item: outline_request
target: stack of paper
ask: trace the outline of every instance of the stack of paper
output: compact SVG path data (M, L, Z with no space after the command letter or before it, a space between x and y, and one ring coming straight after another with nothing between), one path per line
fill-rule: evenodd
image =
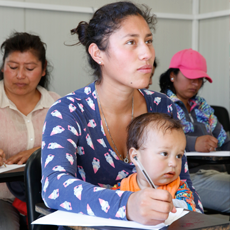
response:
M85 226L90 227L95 226L102 226L123 227L131 228L148 229L160 229L171 224L172 223L176 220L180 218L188 213L188 211L184 211L183 208L177 208L177 212L175 213L170 213L168 219L163 223L158 225L152 226L143 225L133 221L129 221L110 219L102 218L98 217L79 214L63 211L56 211L48 215L38 219L31 223L34 224L54 225L63 226Z
M6 172L12 170L23 167L25 167L25 164L20 165L16 164L8 165L6 163L6 166L2 165L1 167L0 165L0 173Z

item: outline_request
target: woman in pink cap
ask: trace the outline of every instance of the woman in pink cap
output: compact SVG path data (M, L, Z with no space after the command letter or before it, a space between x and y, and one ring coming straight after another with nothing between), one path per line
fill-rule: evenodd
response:
M230 150L230 140L214 113L214 111L204 98L198 96L199 90L207 79L212 84L212 79L207 74L207 67L205 58L197 51L190 49L186 49L176 53L172 58L168 70L160 76L160 84L161 92L166 94L175 104L178 112L179 118L184 126L184 130L187 140L186 151L211 152L217 149L221 151ZM230 175L222 172L227 170L224 165L220 166L204 166L200 167L198 163L190 163L189 167L193 183L201 198L204 207L207 208L230 213L230 198L229 194L230 180Z

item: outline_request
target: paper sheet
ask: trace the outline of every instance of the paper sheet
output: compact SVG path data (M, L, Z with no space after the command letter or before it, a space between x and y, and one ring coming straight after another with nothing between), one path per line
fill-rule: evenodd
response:
M187 152L185 153L187 157L188 156L214 156L225 157L229 157L230 155L230 151L215 151L211 152Z
M19 165L15 164L9 165L6 164L6 168L4 165L0 166L0 173L1 173L12 170L23 167L25 167L25 164Z
M83 226L87 227L98 226L102 226L123 227L133 228L146 229L160 229L171 224L172 223L176 220L180 218L188 213L188 211L184 211L183 208L177 208L177 212L175 213L170 213L168 219L163 223L158 225L152 226L143 225L133 221L127 221L121 220L109 219L86 215L73 213L59 210L55 212L38 219L31 223L34 224L54 225L63 226Z

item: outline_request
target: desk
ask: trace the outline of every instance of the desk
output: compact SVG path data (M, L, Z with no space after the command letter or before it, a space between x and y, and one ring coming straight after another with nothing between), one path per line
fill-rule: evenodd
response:
M21 168L16 169L1 173L0 174L0 183L5 182L20 181L24 181L24 171L25 167L21 167Z
M189 213L174 222L169 226L162 229L163 230L188 230L192 229L211 230L230 230L230 222L219 218L208 215L198 213L194 212L189 212ZM108 230L130 230L130 228L107 227L102 226L102 227L93 227L88 228L84 227L76 227L78 226L70 228L77 230L91 229ZM38 204L35 206L35 210L39 213L44 215L48 215L55 210L48 209L42 202L42 204Z

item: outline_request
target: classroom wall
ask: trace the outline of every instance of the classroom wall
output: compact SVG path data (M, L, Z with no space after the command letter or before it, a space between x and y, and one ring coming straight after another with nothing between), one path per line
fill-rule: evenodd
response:
M79 46L67 46L63 44L75 44L78 37L70 35L70 30L76 27L79 22L83 20L87 21L93 16L89 13L73 13L57 11L43 10L20 9L0 6L0 26L1 30L0 37L0 44L4 41L13 30L31 32L39 35L47 45L47 56L53 66L51 90L55 91L62 96L78 88L85 86L93 80L93 77L87 63L87 58L83 47ZM230 90L229 67L229 16L211 19L203 20L199 22L199 51L206 57L208 68L208 73L214 80L213 84L206 83L200 94L207 99L210 104L223 105L230 111ZM192 20L164 19L159 18L154 36L154 45L159 65L155 73L151 89L159 91L158 81L160 73L167 70L172 55L178 51L192 46ZM159 13L192 14L192 0L136 0L137 3L143 3L150 6L153 12ZM29 0L25 2L72 6L91 7L95 9L105 4L114 1L102 0L95 1L91 0L84 1L80 0ZM229 9L229 0L200 0L200 13L206 13L218 10L224 10Z

